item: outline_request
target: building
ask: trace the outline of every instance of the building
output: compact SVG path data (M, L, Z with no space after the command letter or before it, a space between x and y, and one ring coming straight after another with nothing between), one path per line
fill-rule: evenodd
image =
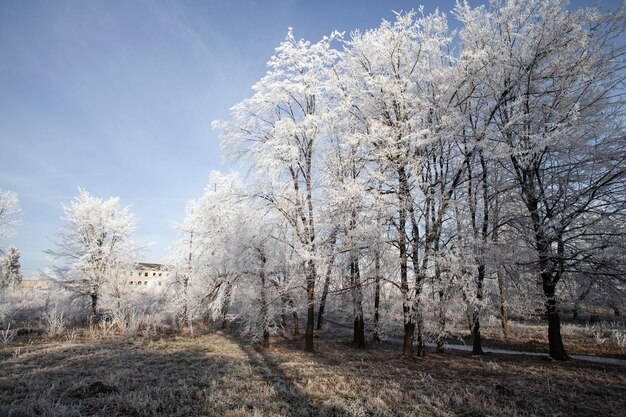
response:
M126 281L127 287L137 290L144 290L159 291L166 287L167 283L172 281L173 273L170 266L156 263L137 263L134 269L129 271L127 283Z
M123 273L127 275L125 281L126 287L134 291L159 291L167 287L167 284L173 281L175 275L171 266L155 263L137 263L130 271ZM58 281L51 279L45 279L35 276L29 279L25 279L20 282L19 289L28 290L48 291L53 289L62 287L63 283L69 283L72 281Z

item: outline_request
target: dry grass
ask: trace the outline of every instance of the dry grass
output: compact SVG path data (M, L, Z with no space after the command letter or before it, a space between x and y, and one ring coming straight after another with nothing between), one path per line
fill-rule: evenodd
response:
M623 337L625 330L622 322L601 322L591 325L586 325L563 323L561 330L566 350L570 355L595 355L626 359L626 344L618 342L613 336L618 334ZM544 321L538 323L510 321L510 338L504 339L498 322L493 320L482 327L481 332L484 346L504 348L512 350L545 353L549 352L547 333L547 325ZM448 338L450 343L463 343L471 345L472 339L466 327L456 325L449 328L452 337Z
M72 342L33 341L0 349L0 415L11 416L280 416L535 416L553 416L626 415L626 369L589 364L552 362L535 358L506 357L494 355L477 358L459 354L430 355L423 359L406 359L398 355L399 346L385 343L360 351L328 334L317 340L317 354L303 354L300 339L273 339L273 348L260 350L228 334L206 333L195 337L163 336L125 338L110 336L107 340L95 341L88 336L78 337Z

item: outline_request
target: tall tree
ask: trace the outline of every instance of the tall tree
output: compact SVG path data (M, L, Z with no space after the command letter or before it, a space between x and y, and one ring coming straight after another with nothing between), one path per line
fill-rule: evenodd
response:
M454 162L457 157L451 140L455 139L456 127L450 112L450 107L456 86L448 80L451 75L447 50L450 40L446 18L438 13L426 16L420 11L397 15L395 22L383 21L379 28L363 33L356 31L347 45L342 61L347 77L348 95L353 113L364 122L370 160L377 162L382 193L395 195L395 214L391 219L396 231L394 243L399 253L400 290L403 298L404 336L403 350L405 355L413 355L413 338L417 335L417 355L424 354L424 342L421 298L425 281L433 266L434 254L440 250L439 239L453 190L459 182L462 166Z
M260 186L257 194L288 221L297 238L301 257L301 268L306 280L307 306L307 318L305 351L314 352L313 338L315 291L317 276L318 241L316 231L316 199L320 196L315 194L316 154L321 145L329 77L329 69L336 59L336 53L330 48L334 35L314 44L295 39L290 28L286 39L276 48L276 52L267 65L270 71L254 85L254 95L231 108L231 120L227 122L214 122L213 126L222 129L222 143L233 153L240 156L245 154L265 181Z
M607 208L598 202L616 185L624 181L624 131L621 125L622 99L624 88L623 63L624 49L617 40L624 33L625 21L621 13L605 15L590 9L568 11L561 0L531 0L522 2L510 0L485 8L471 9L466 3L454 9L464 26L461 32L464 57L477 63L475 73L479 92L489 97L496 110L483 116L490 119L492 138L498 142L500 155L508 160L507 168L515 180L525 211L525 224L532 239L527 243L535 250L537 275L542 283L546 302L550 355L556 359L568 359L561 337L557 295L557 285L566 274L567 262L571 255L570 236L582 230L580 224L589 212Z

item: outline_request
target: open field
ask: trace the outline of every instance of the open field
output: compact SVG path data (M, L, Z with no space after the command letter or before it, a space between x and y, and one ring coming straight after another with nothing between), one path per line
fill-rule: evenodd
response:
M191 416L401 416L626 416L626 368L575 362L556 362L534 357L491 355L476 357L455 353L441 355L431 354L422 359L406 359L399 354L399 345L382 343L361 351L353 349L342 337L323 336L316 340L317 354L306 354L301 351L302 340L277 337L272 338L272 347L261 350L228 333L206 332L193 337L170 335L142 337L110 336L101 340L82 335L73 341L46 341L39 339L6 345L0 352L0 415L11 416Z

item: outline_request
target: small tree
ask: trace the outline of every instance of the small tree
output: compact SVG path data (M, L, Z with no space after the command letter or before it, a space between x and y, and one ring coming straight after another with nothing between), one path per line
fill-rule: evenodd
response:
M63 206L65 224L58 236L56 243L57 249L47 251L54 259L53 273L55 278L63 283L66 288L78 295L89 296L91 303L89 318L90 325L95 324L99 298L106 286L122 271L126 272L131 265L134 246L128 238L135 229L135 219L128 209L119 207L119 197L112 197L106 200L91 196L87 191L79 188L79 194L69 206Z
M19 261L20 253L14 246L10 246L6 252L0 263L0 269L1 273L0 280L0 288L5 288L9 286L18 285L22 280L21 266Z

